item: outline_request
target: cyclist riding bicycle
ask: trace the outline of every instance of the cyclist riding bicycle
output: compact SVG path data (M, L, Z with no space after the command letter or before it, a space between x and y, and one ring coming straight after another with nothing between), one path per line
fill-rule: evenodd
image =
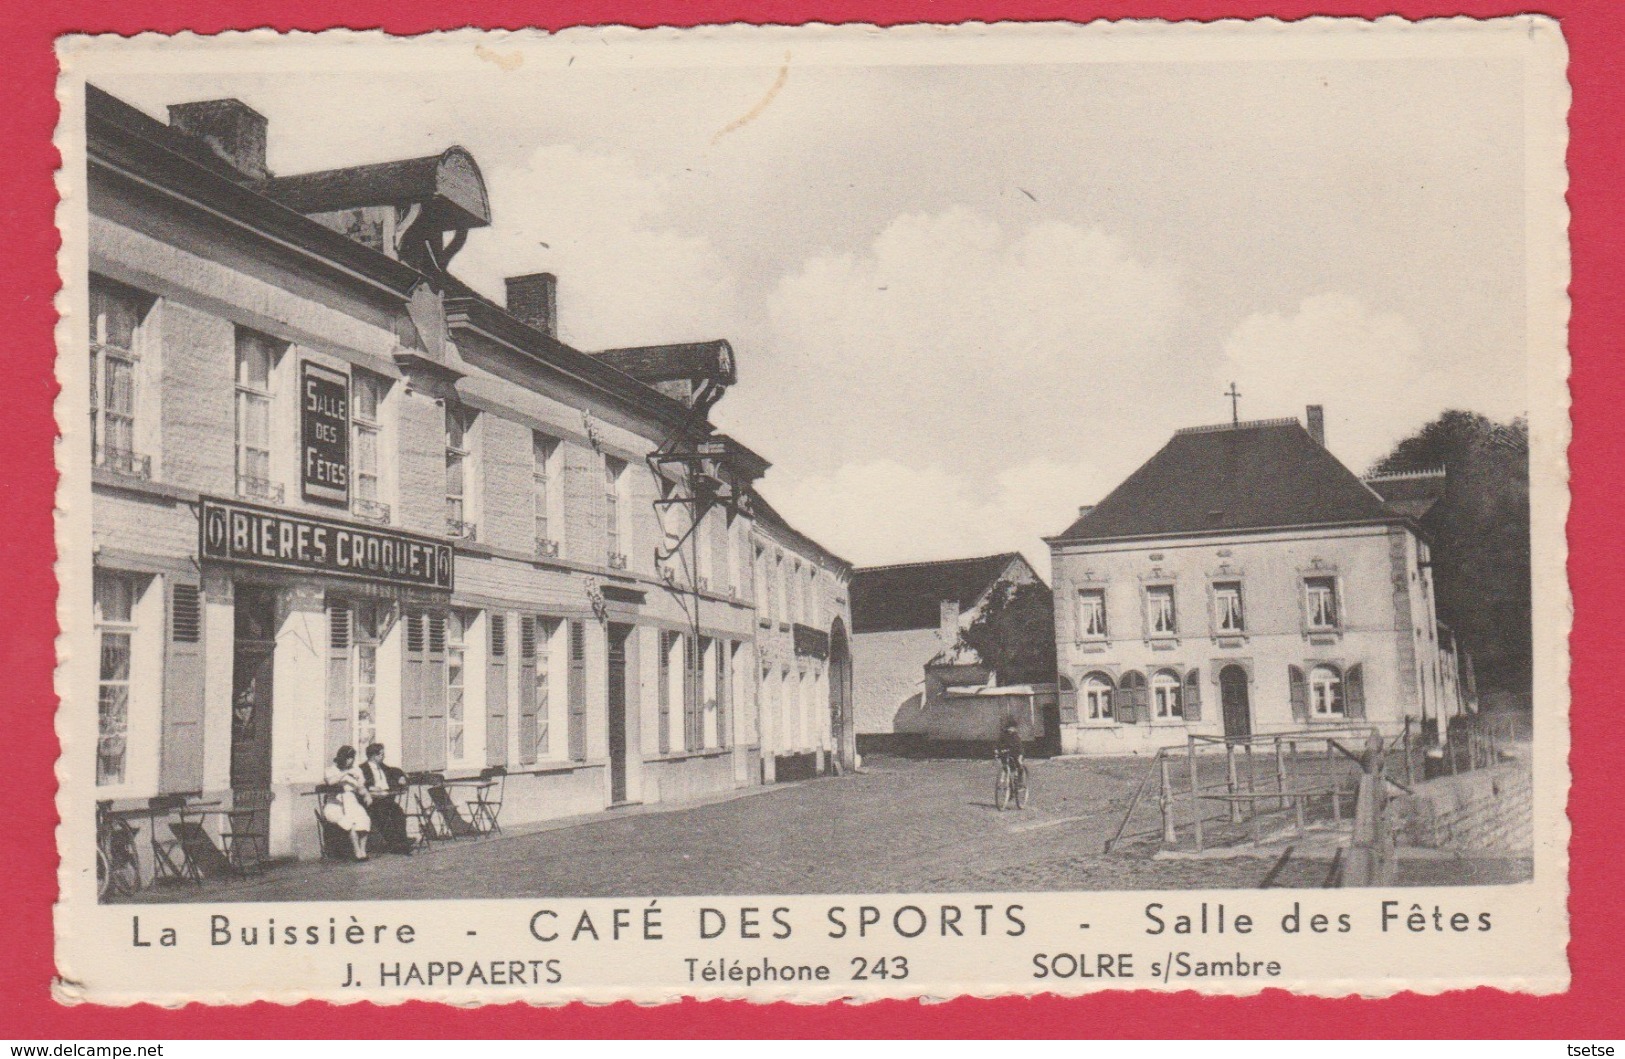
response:
M1024 750L1024 745L1019 733L1019 728L1014 720L1007 720L1002 729L995 750L995 756L1005 766L1013 770L1021 766Z

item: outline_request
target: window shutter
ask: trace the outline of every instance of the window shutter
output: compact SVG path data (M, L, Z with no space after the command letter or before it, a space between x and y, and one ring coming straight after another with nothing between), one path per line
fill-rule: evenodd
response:
M697 738L701 725L700 718L700 705L698 701L699 681L697 677L698 643L694 637L684 636L683 641L683 683L684 751L697 750L701 745L701 739Z
M1136 723L1135 702L1133 692L1127 688L1121 688L1112 692L1113 710L1114 715L1120 723L1131 724Z
M508 694L505 614L492 613L488 616L489 630L489 656L486 686L486 765L491 766L505 766L507 762L507 706Z
M571 760L586 761L586 687L585 624L580 621L570 621L569 626L568 720L568 743Z
M427 619L428 633L423 736L428 769L438 771L446 768L446 727L446 617L445 612L429 612Z
M1184 681L1184 698L1183 707L1184 719L1188 721L1200 721L1202 717L1202 710L1200 676L1200 669L1192 669L1187 674Z
M201 614L199 586L187 583L176 583L171 586L170 629L172 642L178 644L198 644L201 638Z
M349 606L341 602L330 602L327 607L329 630L328 670L325 738L325 758L330 761L341 746L349 744L352 737L352 693L350 668L352 636L352 612ZM357 748L358 755L364 753L364 748Z
M670 685L671 673L670 658L674 634L663 630L659 636L660 649L657 686L659 753L663 755L670 753L670 728L671 690Z
M1138 682L1132 690L1137 722L1149 722L1151 716L1150 709L1150 699L1149 684L1144 682Z
M732 660L735 644L729 641L719 639L717 649L717 746L723 748L731 746L730 731L728 725L732 688Z
M1061 687L1058 691L1058 712L1060 722L1064 724L1076 723L1078 719L1078 693L1064 677Z
M1289 694L1292 715L1295 722L1306 724L1309 719L1308 692L1303 670L1296 666L1288 666Z
M518 759L521 765L533 765L537 762L539 744L537 726L538 703L536 618L526 615L520 618L520 633L518 746Z
M412 611L405 614L402 691L402 768L408 772L422 772L429 767L424 739L425 720L424 715L426 654L425 650L424 619L422 612Z
M1344 676L1344 695L1346 716L1350 719L1365 719L1366 715L1362 665L1356 664L1349 667Z
M162 793L199 791L203 787L204 707L204 666L199 586L164 578L170 597L169 604L171 634L166 645L163 676L162 721L159 788Z

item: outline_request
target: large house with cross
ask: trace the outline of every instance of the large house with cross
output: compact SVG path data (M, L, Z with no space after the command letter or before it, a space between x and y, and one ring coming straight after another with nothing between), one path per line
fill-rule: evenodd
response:
M1463 710L1458 660L1449 631L1436 620L1428 536L1417 517L1433 479L1394 484L1362 481L1325 448L1323 410L1311 405L1307 428L1294 418L1185 428L1097 505L1081 508L1075 523L1047 541L1052 551L1063 752L1123 755L1183 744L1191 733L1232 737L1355 723L1392 731L1409 718L1437 721Z

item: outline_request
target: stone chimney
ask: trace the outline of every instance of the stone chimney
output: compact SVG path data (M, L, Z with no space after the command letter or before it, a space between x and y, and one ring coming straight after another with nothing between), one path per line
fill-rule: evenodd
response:
M1308 405L1307 410L1307 430L1316 443L1324 448L1326 443L1323 405Z
M229 98L172 105L168 107L169 126L205 143L224 161L250 180L264 180L271 176L267 166L267 118L238 100Z
M944 650L952 649L958 641L960 630L959 624L960 614L960 608L957 600L944 600L940 602L939 623L939 635Z
M557 338L557 277L551 273L538 273L506 278L506 307L510 313L528 325L552 338Z

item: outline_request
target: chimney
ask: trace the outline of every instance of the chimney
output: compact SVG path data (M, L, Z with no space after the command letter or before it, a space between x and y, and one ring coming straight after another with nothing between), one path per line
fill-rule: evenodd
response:
M551 273L537 273L528 275L509 277L505 280L506 290L506 307L510 313L528 325L552 338L557 338L557 277Z
M958 600L942 600L940 604L939 625L939 637L942 641L944 650L951 649L957 643L960 631L959 625L960 609Z
M172 105L168 107L170 126L205 143L223 160L250 180L264 180L271 175L266 164L267 138L267 118L237 99L220 99Z
M1326 443L1325 435L1324 412L1322 405L1308 405L1307 410L1307 430L1315 442L1324 448Z
M1089 504L1091 505L1080 505L1078 508L1078 516L1080 519L1087 516L1093 509L1095 505Z

